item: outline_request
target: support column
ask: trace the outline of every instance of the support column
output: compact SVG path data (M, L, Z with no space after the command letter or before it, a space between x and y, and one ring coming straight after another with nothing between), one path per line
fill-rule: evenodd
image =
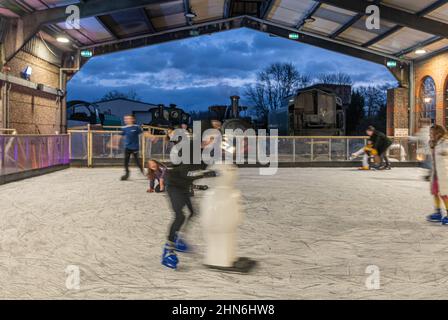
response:
M387 134L391 136L399 135L402 136L409 135L409 88L395 88L393 89L389 89L387 93Z

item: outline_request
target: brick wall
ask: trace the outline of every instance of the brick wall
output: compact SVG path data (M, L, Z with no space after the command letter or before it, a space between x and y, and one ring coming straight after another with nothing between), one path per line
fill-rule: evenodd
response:
M57 131L60 131L61 119L61 113L60 102L57 97L40 91L27 88L16 85L13 85L9 95L10 110L9 119L9 127L15 129L22 134L53 134ZM10 74L20 78L20 73L27 66L32 66L31 82L42 84L55 88L59 88L59 68L56 66L44 60L22 51L17 54L8 64L11 69Z
M388 90L387 95L387 134L391 136L395 135L395 129L409 129L409 118L408 113L409 99L408 88L395 88Z
M425 77L431 76L435 83L436 87L436 123L443 125L448 125L445 121L445 109L446 103L445 99L446 83L448 76L448 52L446 52L438 55L427 60L415 63L415 84L416 112L418 113L421 109L421 104L420 94L421 84ZM415 119L419 119L417 115Z

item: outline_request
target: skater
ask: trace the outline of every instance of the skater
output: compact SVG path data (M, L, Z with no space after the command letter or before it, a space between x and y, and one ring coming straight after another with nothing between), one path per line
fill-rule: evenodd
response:
M446 211L448 208L448 140L447 131L441 125L434 125L430 131L430 145L432 157L431 184L431 193L434 197L435 213L427 217L427 221L442 223L442 225L448 225L448 216L443 217L441 204L444 203Z
M193 145L191 142L190 147L190 162L175 165L167 171L166 185L166 189L175 217L169 229L167 241L163 250L162 260L162 264L167 267L176 270L179 260L175 252L190 252L190 247L181 236L181 229L185 234L185 229L191 219L196 213L191 201L194 180L214 176L213 172L207 172L205 163L193 164ZM173 135L174 131L170 130L168 137L174 146L182 141L173 139ZM187 216L184 211L185 208L189 211Z
M373 149L376 150L379 156L379 163L375 167L380 170L390 170L391 168L389 160L387 154L389 148L392 144L392 141L383 133L377 130L373 126L369 126L366 131L366 132L373 144Z
M157 193L164 192L165 190L165 179L167 168L166 166L155 160L151 160L149 161L148 162L148 169L149 189L146 191L149 193ZM157 181L157 186L155 185L156 183Z
M124 118L125 125L122 129L121 134L124 137L125 141L124 163L125 173L120 180L124 181L128 179L130 174L129 167L129 163L131 155L134 157L135 162L143 175L144 171L142 165L139 160L140 136L143 132L142 128L135 124L135 117L132 115L126 115Z
M371 169L370 166L370 159L373 157L377 157L378 155L377 150L373 149L373 144L371 140L368 140L367 145L351 155L351 159L354 159L362 155L363 157L362 163L362 167L359 168L359 170L365 170L367 171Z

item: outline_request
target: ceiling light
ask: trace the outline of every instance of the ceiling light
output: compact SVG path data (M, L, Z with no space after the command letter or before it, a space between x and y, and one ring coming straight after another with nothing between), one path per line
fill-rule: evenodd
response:
M58 36L56 40L61 43L69 43L70 41L67 37L63 36Z
M188 11L190 12L185 13L185 17L191 19L195 18L197 17L196 13L192 12L193 11Z
M415 52L415 54L420 55L426 54L428 52L424 49L417 49Z

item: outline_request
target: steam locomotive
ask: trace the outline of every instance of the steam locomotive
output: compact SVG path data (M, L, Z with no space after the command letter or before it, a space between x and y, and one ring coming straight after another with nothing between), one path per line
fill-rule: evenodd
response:
M345 113L346 107L350 102L350 98L351 86L334 86L337 90L324 85L316 85L299 90L297 94L286 98L283 103L281 108L270 112L268 121L269 129L278 129L278 135L299 136L340 136L345 134ZM339 95L335 92L339 91Z
M174 103L167 107L161 104L149 110L149 117L144 124L159 127L165 128L170 127L179 127L183 124L188 124L186 125L191 126L192 122L192 118L190 114L186 112L182 109L177 107Z

